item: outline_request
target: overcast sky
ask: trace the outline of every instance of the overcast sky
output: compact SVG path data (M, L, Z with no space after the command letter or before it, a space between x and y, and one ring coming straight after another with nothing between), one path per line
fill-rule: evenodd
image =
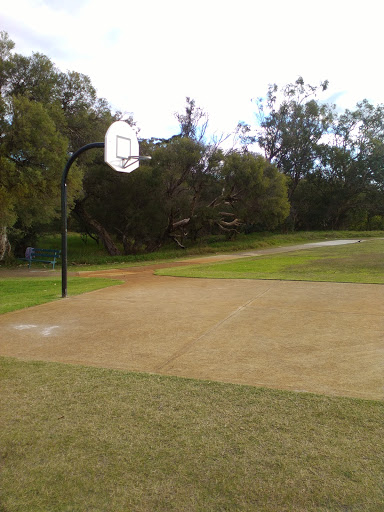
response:
M322 99L330 99L341 108L353 108L356 102L366 98L375 103L384 103L383 64L382 7L379 1L331 0L277 0L268 2L256 0L137 0L19 0L12 2L0 2L0 30L5 30L16 44L15 51L28 56L37 51L46 54L62 71L73 70L89 75L99 97L107 98L113 109L132 113L141 130L140 137L168 137L178 132L173 113L183 109L187 95L209 113L212 131L228 133L241 121L252 122L255 108L252 99L265 95L269 83L287 84L302 76L306 82L316 85L328 78L330 87Z

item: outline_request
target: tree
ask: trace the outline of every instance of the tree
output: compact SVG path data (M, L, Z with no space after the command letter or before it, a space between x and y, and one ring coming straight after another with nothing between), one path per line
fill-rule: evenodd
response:
M155 250L170 238L181 247L187 227L193 219L199 201L197 187L198 164L203 150L201 145L189 138L175 137L166 141L142 141L141 153L152 156L150 164L141 164L140 169L130 174L111 173L103 167L96 168L92 174L86 175L84 188L90 192L86 199L88 212L121 242L126 253ZM104 204L113 204L113 207L106 209Z
M45 55L34 53L29 58L13 52L14 44L3 31L0 36L0 198L0 260L10 251L9 237L21 246L32 243L40 226L49 224L52 220L60 215L60 182L61 174L70 151L76 151L83 144L102 139L113 117L106 100L98 99L88 77L77 73L61 73ZM95 156L84 155L73 168L68 181L68 202L70 207L74 198L80 195L82 174L86 173Z
M105 99L98 98L94 88L89 77L83 74L76 72L59 73L60 105L66 121L65 134L69 140L69 150L72 152L89 143L104 140L105 133L108 127L111 123L119 118L119 113L113 115L109 105ZM93 158L89 152L85 158Z
M376 198L378 193L382 195L384 191L384 105L373 106L366 99L356 105L356 109L352 111L348 110L335 119L332 134L332 138L322 154L320 171L322 180L319 186L327 196L329 222L336 228L362 225L369 223L369 218L378 214L382 211Z
M287 85L280 90L276 84L269 86L265 101L262 97L257 100L257 115L258 127L254 134L249 125L242 125L242 139L245 146L256 143L263 151L266 159L276 165L278 169L289 177L289 198L291 199L299 182L314 170L322 145L321 139L327 134L332 122L334 111L333 107L323 104L316 100L316 95L319 89L324 92L328 86L328 81L324 81L317 87L304 83L303 77L299 77L294 83Z
M162 242L161 238L167 222L167 218L163 197L162 177L152 165L142 164L139 169L129 174L113 172L101 162L88 176L86 181L92 179L93 185L85 184L85 188L91 191L85 202L86 208L89 215L103 226L115 239L121 243L125 254L131 254L155 250ZM148 150L144 150L147 155Z
M209 119L208 115L201 107L197 107L194 99L186 97L185 113L175 113L175 116L179 123L180 127L180 137L186 137L196 141L197 142L203 142L205 137Z
M14 44L3 31L0 37L0 67L1 71L0 88L0 191L1 198L0 211L0 260L10 251L10 244L8 239L9 227L15 226L17 232L29 231L34 224L48 222L56 214L59 198L58 173L63 167L66 157L67 141L58 128L58 120L63 119L57 109L56 98L52 91L57 83L54 66L47 57L37 54L27 57L12 53Z
M8 97L17 96L22 96L26 97L31 101L39 102L46 105L53 104L59 100L59 93L58 84L59 76L58 71L48 57L39 53L33 53L30 57L17 54L10 56L9 62L10 66L4 91Z
M218 226L223 230L232 233L233 229L242 225L247 231L272 230L279 226L289 214L289 204L287 194L287 185L285 176L278 172L277 168L260 155L253 154L248 152L244 153L232 152L225 159L221 173L224 181L221 197L223 200L221 206L222 216L231 219L228 223L219 222Z
M10 40L6 32L0 31L0 260L4 259L5 255L10 252L10 246L7 233L7 226L12 224L17 220L13 210L14 206L14 198L8 192L7 184L4 177L14 173L14 166L7 159L4 151L2 141L6 128L6 104L4 100L4 89L6 85L8 76L10 69L10 65L9 58L14 47L14 42Z
M48 222L57 215L60 198L60 192L59 185L61 172L65 164L67 153L67 140L58 131L48 112L41 103L31 101L27 98L22 96L11 98L9 114L12 121L2 139L1 149L0 188L8 199L2 203L0 215L3 234L7 226L14 226L20 231L26 232L35 224L43 224Z
M12 66L11 60L10 59L11 53L15 46L15 43L9 39L8 33L4 31L0 31L0 94L3 99L4 94L4 90L7 84L8 79Z
M204 180L213 161L206 159L206 149L205 145L187 137L175 137L166 144L157 148L153 156L153 164L156 173L161 175L163 203L167 218L162 237L163 239L170 238L176 242L179 246L183 248L183 240L188 233L188 228L195 216L200 198Z

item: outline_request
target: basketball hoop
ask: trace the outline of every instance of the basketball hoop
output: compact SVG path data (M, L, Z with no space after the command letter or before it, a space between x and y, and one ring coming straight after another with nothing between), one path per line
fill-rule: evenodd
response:
M61 183L61 207L62 229L62 298L67 297L67 197L67 183L66 185L67 176L71 166L80 154L92 148L104 148L104 159L106 163L116 171L121 172L129 173L138 168L140 161L147 160L151 160L151 156L139 156L139 145L136 134L132 127L125 122L121 121L117 121L111 125L107 131L104 142L91 143L84 146L71 155L63 171Z
M153 158L149 156L131 156L128 158L123 158L122 161L121 166L122 164L122 169L126 169L130 166L135 164L139 161L149 161Z
M123 121L117 121L110 126L105 137L105 146L104 159L106 163L116 171L129 173L138 168L141 161L147 161L152 158L148 156L139 156L139 145L135 131L129 124Z

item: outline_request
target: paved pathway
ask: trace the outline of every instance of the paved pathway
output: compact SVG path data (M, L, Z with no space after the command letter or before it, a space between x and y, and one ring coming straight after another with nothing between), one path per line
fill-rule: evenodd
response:
M166 264L88 273L125 279L123 285L105 289L0 316L0 354L27 360L43 360L130 370L319 393L376 399L383 399L384 286L376 285L274 281L191 279L153 276L153 269L174 264ZM221 255L216 257L198 258L193 262L230 258L235 255ZM297 249L291 247L271 250L277 252Z

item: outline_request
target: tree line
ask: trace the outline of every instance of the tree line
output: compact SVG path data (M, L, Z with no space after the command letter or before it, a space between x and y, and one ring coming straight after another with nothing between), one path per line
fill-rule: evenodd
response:
M170 241L181 248L209 235L221 233L230 238L241 232L283 229L384 229L383 195L384 105L374 106L364 99L355 109L338 114L334 106L321 103L317 98L318 91L327 89L327 81L313 87L300 78L281 89L271 84L265 97L256 101L255 126L240 123L236 130L239 142L235 148L223 150L223 138L215 139L207 137L209 116L188 96L184 111L176 114L180 131L169 139L140 139L141 154L152 156L151 162L142 163L139 170L127 175L113 172L104 164L102 152L95 150L84 153L72 168L68 181L68 193L72 227L98 238L111 254L129 254L155 250ZM112 122L123 118L122 112L113 112L107 101L98 97L89 77L74 71L61 72L48 57L39 53L26 56L16 53L7 32L0 33L0 260L11 252L17 253L34 244L39 233L54 228L60 216L60 177L69 155L89 142L103 141L105 133ZM136 128L135 120L130 116L125 121Z

